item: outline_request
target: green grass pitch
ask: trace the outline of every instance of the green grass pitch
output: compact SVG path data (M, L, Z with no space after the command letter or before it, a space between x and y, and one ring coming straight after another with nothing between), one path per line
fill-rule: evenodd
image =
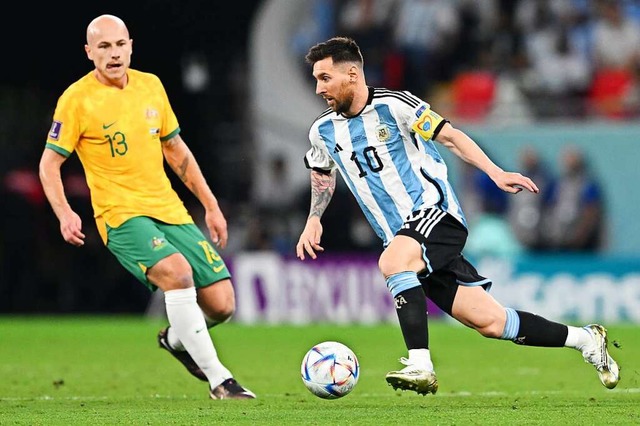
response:
M141 317L24 317L0 316L0 425L327 425L555 425L640 425L640 327L629 325L609 325L610 342L615 340L621 347L611 347L610 352L622 366L622 381L615 390L607 390L601 385L593 367L583 362L580 353L566 348L531 348L483 338L471 330L443 321L431 323L431 348L440 385L438 394L425 396L392 390L383 379L387 371L401 367L397 360L406 353L399 329L394 325L249 326L231 323L214 328L211 332L221 359L234 373L238 380L256 393L259 398L249 401L213 401L208 398L207 385L190 376L183 367L167 353L157 347L156 334L165 322ZM349 395L337 400L321 400L307 391L300 378L300 361L312 344L325 340L338 340L350 346L359 357L361 374L358 385Z

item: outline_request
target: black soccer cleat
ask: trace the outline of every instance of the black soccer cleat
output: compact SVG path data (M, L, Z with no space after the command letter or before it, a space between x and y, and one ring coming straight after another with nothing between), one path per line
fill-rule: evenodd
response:
M224 381L219 385L210 391L210 398L215 400L222 399L255 399L256 395L249 390L243 387L233 378L229 378Z
M159 331L157 339L160 347L166 350L171 354L179 361L183 364L190 373L197 378L202 381L208 381L208 379L201 369L195 362L187 351L178 351L172 348L169 344L167 338L168 327Z

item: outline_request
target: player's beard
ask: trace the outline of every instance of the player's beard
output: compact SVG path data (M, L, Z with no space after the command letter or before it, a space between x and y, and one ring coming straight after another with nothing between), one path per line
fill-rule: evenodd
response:
M335 104L334 110L337 114L350 115L349 111L353 102L354 96L354 91L350 89L350 84L346 83L342 88L340 96L334 98Z

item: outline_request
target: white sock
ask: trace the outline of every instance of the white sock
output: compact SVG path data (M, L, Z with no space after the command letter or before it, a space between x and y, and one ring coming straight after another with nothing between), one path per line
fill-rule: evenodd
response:
M178 351L184 351L186 350L176 335L172 330L170 326L167 333L167 340L171 348ZM212 319L203 313L208 330L218 325L229 321L231 317L227 318L227 320L221 322Z
M584 346L591 342L591 335L585 328L571 326L567 326L568 330L567 338L564 346L573 348L582 351Z
M409 361L413 364L430 371L434 371L434 367L432 361L430 357L430 349L409 349Z
M165 291L165 298L166 310L171 332L188 352L207 377L212 388L218 385L225 380L232 377L231 373L219 360L203 315L197 303L195 287L184 289Z

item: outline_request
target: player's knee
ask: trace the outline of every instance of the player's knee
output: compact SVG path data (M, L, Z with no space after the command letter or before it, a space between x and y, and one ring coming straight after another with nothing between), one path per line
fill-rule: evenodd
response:
M170 285L177 289L184 289L189 288L194 286L193 278L189 270L188 272L179 273L173 274L169 279Z
M227 302L220 307L215 314L215 319L220 322L224 322L229 320L234 315L235 311L235 304L232 302Z
M384 277L388 277L394 274L408 270L407 266L400 264L392 254L388 254L388 252L383 252L378 261L378 266L380 270Z
M203 309L208 321L207 321L211 326L226 322L230 320L233 316L235 312L235 306L232 304L227 304L223 305L217 305L213 307L208 307Z
M160 274L148 275L151 282L164 291L184 289L194 287L194 282L190 269L185 271L173 271L159 275Z
M200 297L202 295L199 295L199 302L202 310L208 318L217 323L221 323L230 320L235 313L236 305L233 293L227 293L225 294L216 294L217 297Z
M194 286L193 273L192 269L188 262L181 255L175 254L163 259L150 268L147 272L147 277L151 282L164 291L189 288Z

